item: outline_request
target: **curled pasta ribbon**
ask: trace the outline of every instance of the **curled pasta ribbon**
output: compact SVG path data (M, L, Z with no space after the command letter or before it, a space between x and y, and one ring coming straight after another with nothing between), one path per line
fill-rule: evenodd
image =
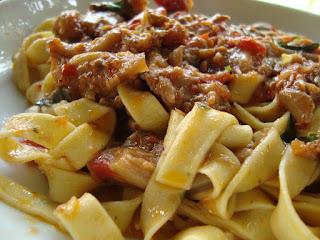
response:
M315 111L311 122L308 126L307 128L299 129L298 130L298 135L301 136L306 136L311 133L320 133L320 107L317 107Z
M232 111L233 114L241 121L246 124L250 125L253 129L258 130L265 128L269 128L274 127L278 131L280 135L286 130L289 122L290 116L289 112L284 114L274 122L263 122L261 121L249 112L244 108L238 104L234 102L234 107Z
M97 120L107 114L111 118L115 118L115 116L114 112L111 108L104 106L98 104L85 98L81 98L81 99L73 101L69 103L66 103L55 105L53 111L54 109L55 114L59 116L63 116L67 117L68 120L76 126L79 126L84 123L90 123L96 120Z
M185 230L179 233L172 238L172 240L207 240L211 239L220 240L224 240L233 239L228 237L223 231L218 228L211 226L207 225L209 226L202 226L192 227Z
M58 206L54 212L54 215L59 219L61 223L65 228L69 232L73 239L82 240L87 240L91 239L102 240L106 239L115 240L125 240L121 233L119 229L110 216L100 203L94 196L89 193L86 193L80 198L73 197L66 203Z
M49 55L47 50L47 46L48 40L53 37L53 33L50 31L41 31L32 34L25 38L20 49L15 55L13 59L13 78L20 91L25 92L31 85L35 81L43 79L45 75L49 73L50 69L50 64L48 63Z
M263 121L273 121L280 117L284 112L284 111L280 105L278 96L276 96L273 100L273 101L269 103L256 106L249 107L245 108L248 112L252 114L259 119Z
M237 199L235 208L235 212L239 212L251 210L273 210L275 207L272 200L268 195L258 188L253 189L246 192L238 193L237 195Z
M215 143L210 150L207 161L203 165L199 170L202 175L207 177L208 179L205 183L211 182L212 189L209 189L202 191L203 186L200 181L197 187L197 180L193 184L192 191L190 191L191 198L199 200L204 198L209 197L213 199L220 195L222 191L231 180L240 168L240 163L236 156L227 148L220 144Z
M20 163L24 163L29 162L34 160L37 161L41 161L45 159L49 159L50 155L46 149L34 147L29 145L18 142L17 140L11 137L0 137L0 157L6 161L11 162Z
M8 119L4 124L0 137L1 148L0 149L0 155L5 161L22 163L34 160L41 165L43 164L53 166L64 170L73 171L81 169L95 154L106 146L113 133L116 121L115 112L110 108L106 107L85 99L81 99L70 103L61 103L53 106L53 112L59 116L41 113L24 113L16 115ZM22 142L18 142L16 138L23 138ZM80 153L79 148L83 149Z
M164 151L161 156L154 173L148 183L143 199L141 215L141 221L142 229L145 235L145 240L149 240L173 215L180 204L186 190L190 188L199 167L204 160L206 154L214 142L227 127L237 123L237 120L231 115L214 110L200 104L196 104L191 112L183 118L180 112L174 111L171 115L167 132L164 142ZM197 139L197 142L190 141L190 139ZM159 197L154 198L155 194ZM206 134L209 130L210 134ZM185 161L182 164L181 160ZM224 120L222 125L222 119Z
M56 19L55 17L51 18L48 18L43 21L36 27L34 31L37 32L48 31L52 31L54 24L54 23Z
M57 168L56 167L44 164L40 164L39 169L44 173L47 178L49 187L49 195L52 200L56 202L61 203L68 201L73 196L79 197L83 194L95 188L98 184L96 180L92 178L89 174L81 172L73 172Z
M180 204L183 197L184 192L183 190L170 187L157 182L155 178L156 178L156 174L159 170L161 166L164 157L167 153L169 149L176 137L179 128L182 121L184 117L183 113L177 110L173 110L171 113L168 127L166 135L164 141L164 150L159 160L156 168L151 178L148 183L143 196L140 220L142 230L144 233L144 240L150 240L157 231L173 216L176 210ZM157 196L156 198L153 196Z
M169 115L165 109L157 99L154 95L147 91L139 91L125 85L121 84L117 87L120 98L122 102L125 106L127 110L138 125L140 127L145 130L150 131L162 134L165 133L168 123Z
M199 169L212 145L216 141L223 131L230 126L238 123L237 119L230 114L218 111L208 107L199 103L196 103L191 112L189 112L181 123L180 130L168 151L161 164L161 168L156 176L156 180L160 183L180 189L188 190L190 189L195 176ZM196 141L192 141L191 139L196 139Z
M271 217L270 223L273 232L278 239L307 240L314 240L319 239L303 221L302 221L294 207L292 200L295 197L310 183L310 179L312 179L314 173L319 167L319 162L315 160L302 158L294 155L290 146L288 147L281 161L279 170L280 188L280 192L278 204ZM289 228L288 226L293 226Z
M139 196L133 199L128 200L118 201L103 202L102 205L107 211L108 213L115 223L119 228L122 233L124 233L128 228L132 220L134 214L137 209L140 205L142 201L142 195Z
M278 133L275 129L271 129L267 135L253 151L251 155L244 161L238 173L234 176L221 195L217 198L206 198L201 200L202 204L211 212L225 219L229 219L234 213L236 206L236 193L245 192L257 187L261 183L271 178L276 175L279 163L284 149L284 145ZM258 174L251 174L253 173L260 173Z
M29 72L27 58L25 53L21 48L15 55L13 59L13 66L12 64L13 72L13 81L14 79L16 85L21 92L25 92L30 86L31 85L31 81Z
M50 223L63 229L65 229L61 225L58 220L53 213L54 210L58 205L47 197L33 192L27 188L5 177L0 175L0 199L5 202L18 209L24 212L41 218Z
M294 198L294 200L293 204L295 209L303 221L307 224L311 226L320 226L320 199L319 195L309 195L303 194L305 195L298 195L298 196Z
M233 149L243 148L247 146L250 142L251 141L253 136L253 132L252 128L248 125L232 125L225 130L218 139L217 141L228 148Z
M68 121L66 117L58 117L47 114L35 113L23 113L14 116L7 120L4 125L3 130L10 132L11 136L19 137L30 140L40 145L50 149L54 147L65 137L75 129L75 126Z
M178 213L182 215L201 222L207 225L215 226L228 231L241 238L241 239L256 240L274 240L276 239L271 230L269 222L270 222L270 217L272 213L272 210L260 209L244 211L239 212L234 214L231 219L223 219L217 216L210 214L204 207L197 203L188 200L184 200L178 210Z
M244 104L248 103L257 87L263 82L265 77L261 75L254 71L251 72L243 74L236 74L235 77L234 82L233 80L229 87L231 94L231 98L233 102L238 102L236 103Z

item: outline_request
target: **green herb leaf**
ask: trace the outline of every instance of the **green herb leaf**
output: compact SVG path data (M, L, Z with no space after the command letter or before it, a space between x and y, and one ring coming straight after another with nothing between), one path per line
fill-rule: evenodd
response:
M35 103L36 106L43 107L48 107L52 105L53 104L58 103L64 100L68 101L72 101L71 100L68 90L63 88L58 88L52 95L46 98L41 99Z
M113 2L105 2L92 4L91 7L93 10L104 11L109 11L118 12L122 11L125 6L125 1L123 0L119 0L121 1Z
M282 140L283 140L287 143L289 143L295 139L296 137L297 131L296 133L295 124L294 118L290 115L289 123L287 128L285 132L281 135Z
M299 137L299 140L301 140L305 142L312 142L316 140L320 139L320 133L312 133L308 134L309 135L303 137Z
M285 43L281 41L278 41L278 45L282 47L283 48L284 48L297 51L309 52L309 53L314 51L315 50L319 47L319 43L314 43L304 46L300 46L290 45L289 43Z
M227 66L225 66L224 70L230 72L232 71L232 67L229 65Z
M118 1L120 2L108 2L106 5L107 10L111 11L115 11L115 12L119 11L123 8L124 4L124 2L122 1Z

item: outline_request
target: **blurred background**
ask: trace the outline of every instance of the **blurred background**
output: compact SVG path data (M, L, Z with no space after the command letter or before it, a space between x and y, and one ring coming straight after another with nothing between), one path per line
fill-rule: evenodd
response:
M284 6L300 10L312 13L318 15L320 15L320 0L255 0L258 1L272 3L272 4ZM92 0L93 3L96 0ZM0 0L1 3L2 0ZM196 2L196 0L193 1ZM151 1L153 0L148 0ZM232 0L235 1L237 0Z
M286 6L291 8L298 9L304 11L305 11L318 15L320 15L320 0L257 0L259 1L272 3L278 5Z

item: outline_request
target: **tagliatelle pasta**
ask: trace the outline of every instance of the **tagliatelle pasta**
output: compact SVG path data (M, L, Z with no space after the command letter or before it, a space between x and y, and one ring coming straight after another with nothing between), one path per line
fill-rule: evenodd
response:
M59 206L55 211L55 215L62 223L70 233L74 239L106 239L117 240L124 239L119 229L112 220L111 218L101 205L98 200L94 198L91 194L87 193L80 198L72 197L68 202L64 204Z
M280 190L279 201L277 207L274 212L270 220L271 226L275 234L278 238L297 239L305 238L306 239L318 239L306 225L305 225L297 214L292 204L291 196L292 198L299 194L304 187L308 184L311 177L313 173L318 166L320 162L309 159L302 159L293 155L292 154L292 150L288 148L281 162L279 171L280 183ZM287 229L287 223L296 227L293 229ZM284 223L283 219L286 219L286 223Z
M177 189L160 183L156 181L156 174L161 170L162 166L163 159L166 157L169 150L176 138L176 136L184 118L183 114L177 111L172 111L171 116L169 122L167 133L164 140L164 144L165 150L164 150L155 170L149 181L144 194L142 203L141 216L141 226L145 236L144 239L152 239L153 235L171 218L177 209L181 202L185 191L181 189ZM158 198L154 198L155 195L158 195Z
M120 240L124 239L145 240L293 240L320 239L320 132L319 115L320 77L319 44L305 37L286 33L266 24L240 25L227 24L229 17L219 14L209 17L189 13L193 1L155 0L163 8L149 9L145 0L123 0L116 2L93 3L85 15L75 10L65 11L56 17L44 20L23 42L13 59L13 78L18 88L31 104L30 108L5 120L0 131L0 158L10 163L29 164L42 172L48 183L48 195L39 194L0 175L0 200L18 209L52 224L75 240Z

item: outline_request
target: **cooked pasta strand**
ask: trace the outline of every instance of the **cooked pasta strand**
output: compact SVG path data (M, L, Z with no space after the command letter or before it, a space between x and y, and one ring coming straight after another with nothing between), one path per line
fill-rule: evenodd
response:
M53 212L57 205L48 198L40 194L35 193L23 186L5 177L0 175L0 199L5 202L22 211L32 215L37 216L52 224L59 227L59 228L64 229L59 223L57 218L54 216Z
M176 138L163 161L160 171L157 173L156 180L160 183L170 186L187 190L190 189L193 180L197 172L207 153L214 142L224 130L229 126L238 122L232 115L214 110L200 104L196 104L191 112L186 115L180 126L180 130ZM191 139L197 139L196 141L192 141Z
M82 197L78 199L75 197L72 198L66 203L58 206L55 211L55 215L60 221L70 234L74 240L89 240L87 239L104 240L108 239L113 240L124 240L124 238L116 225L108 214L96 198L92 195L86 192Z

